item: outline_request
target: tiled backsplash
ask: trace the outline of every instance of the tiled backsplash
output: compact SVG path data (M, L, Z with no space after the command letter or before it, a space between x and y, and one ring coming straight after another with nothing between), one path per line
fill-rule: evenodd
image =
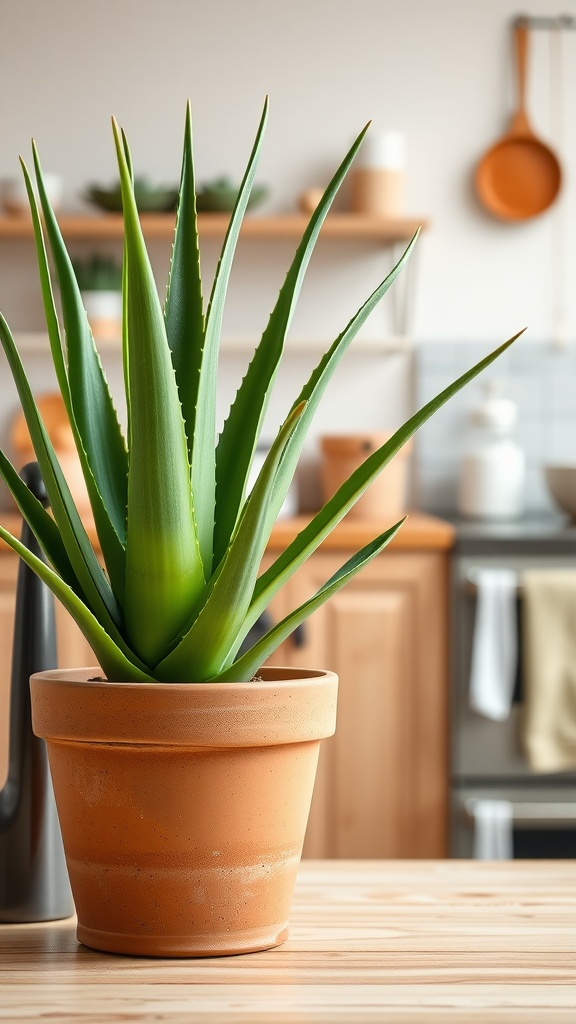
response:
M455 513L457 504L457 485L459 460L465 443L470 410L482 397L482 380L497 379L502 382L505 393L517 403L518 419L515 438L525 452L527 461L526 508L527 512L545 512L554 508L545 484L543 466L548 462L576 463L576 344L560 349L546 342L530 342L521 338L483 374L452 399L419 431L416 441L415 484L415 502L419 507L440 513ZM474 342L433 342L419 345L416 355L415 397L418 408L489 352L490 346Z

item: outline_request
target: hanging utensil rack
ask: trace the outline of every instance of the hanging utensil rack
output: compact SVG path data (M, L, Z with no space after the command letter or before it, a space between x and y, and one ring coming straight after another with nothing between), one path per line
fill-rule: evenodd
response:
M554 17L536 16L518 15L513 21L513 26L525 27L531 29L556 30L576 30L576 17L564 13Z

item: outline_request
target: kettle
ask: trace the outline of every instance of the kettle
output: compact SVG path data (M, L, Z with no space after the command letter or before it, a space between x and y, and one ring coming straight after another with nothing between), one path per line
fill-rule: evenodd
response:
M32 673L57 666L54 602L52 594L31 569L21 560L18 575L10 696L9 766L6 782L0 793L0 923L49 921L71 916L74 911L51 780L45 742L32 733L29 678ZM21 477L38 500L47 505L47 496L37 463L29 463L21 470ZM26 521L21 532L22 543L38 557L43 558L39 545Z

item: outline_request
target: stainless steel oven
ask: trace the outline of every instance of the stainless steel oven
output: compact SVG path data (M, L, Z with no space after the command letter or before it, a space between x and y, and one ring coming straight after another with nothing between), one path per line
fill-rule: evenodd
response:
M476 613L475 570L486 568L509 568L517 571L520 584L522 570L527 568L576 567L576 527L554 518L503 525L458 523L453 572L453 645L451 719L451 855L470 858L478 848L479 807L504 806L509 819L509 855L515 858L534 857L554 858L576 857L576 773L541 774L533 771L523 753L522 743L523 677L520 656L510 715L505 721L495 721L473 712L469 704L469 685L472 644ZM520 585L517 598L519 631L522 623Z

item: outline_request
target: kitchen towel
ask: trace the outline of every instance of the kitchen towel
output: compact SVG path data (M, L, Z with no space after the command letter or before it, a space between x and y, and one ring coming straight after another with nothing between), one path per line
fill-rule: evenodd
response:
M501 721L509 717L512 702L518 657L518 640L517 599L518 575L514 570L502 568L484 568L471 571L469 577L476 587L476 612L472 648L469 690L469 705L473 711L492 720Z
M467 802L467 806L474 820L473 855L474 859L485 860L504 860L513 858L513 806L510 801L498 799L473 799Z
M530 765L535 771L552 772L576 769L576 571L565 569L531 569L522 574L523 603L522 610L524 706L523 723L523 738L525 752Z

